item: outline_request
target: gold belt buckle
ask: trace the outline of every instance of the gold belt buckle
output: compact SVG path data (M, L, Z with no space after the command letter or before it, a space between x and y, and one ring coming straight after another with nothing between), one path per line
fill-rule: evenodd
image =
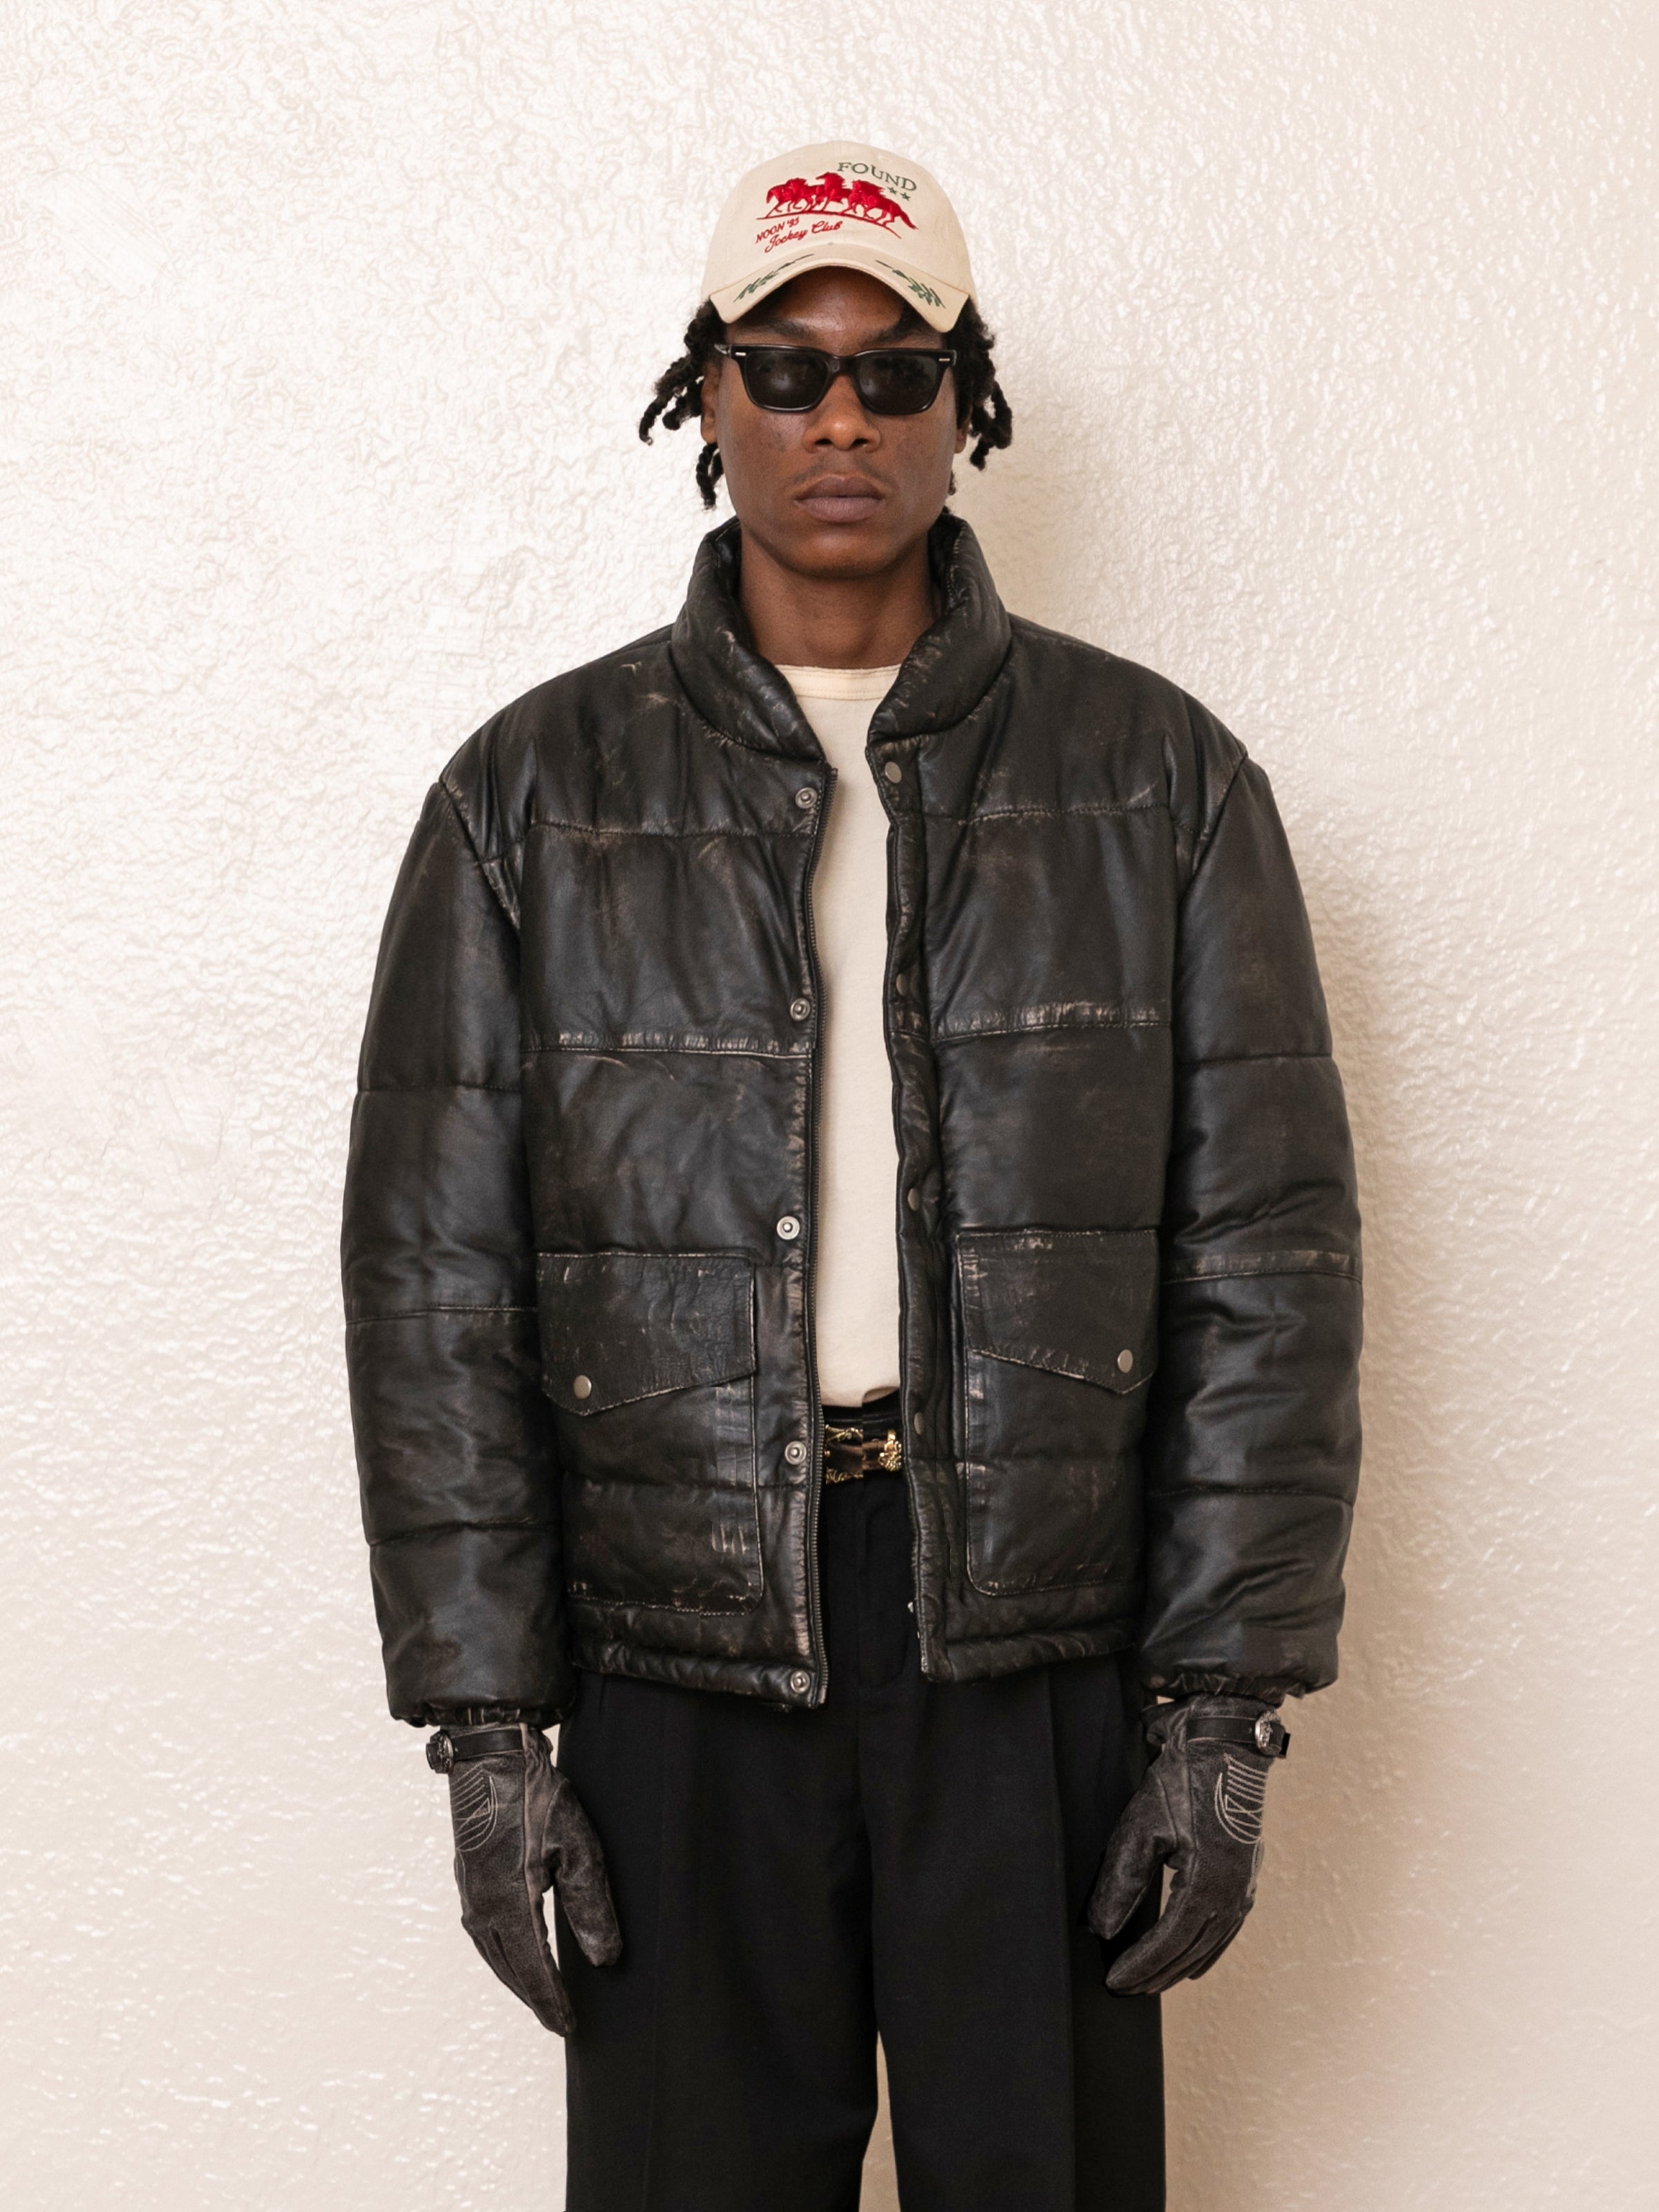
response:
M890 1425L884 1437L866 1434L860 1425L825 1424L823 1476L826 1485L863 1480L870 1472L897 1473L902 1467L902 1449L897 1431Z
M863 1431L860 1426L826 1424L823 1434L823 1479L826 1484L836 1484L863 1479L864 1470L862 1462ZM855 1449L860 1455L855 1459L851 1455Z

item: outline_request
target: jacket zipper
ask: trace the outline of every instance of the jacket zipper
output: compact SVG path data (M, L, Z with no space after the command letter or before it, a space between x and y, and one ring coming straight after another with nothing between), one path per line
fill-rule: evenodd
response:
M823 1047L825 1030L824 1009L812 905L812 885L825 832L837 771L826 763L823 797L817 811L802 896L812 1024L806 1151L805 1235L803 1240L803 1305L809 1399L808 1482L805 1565L810 1654L815 1684L811 1702L814 1707L825 1701L829 1677L827 1649L823 1637L818 1571L818 1523L823 1490L823 1419L816 1352L815 1273L817 1207L817 1144Z
M900 1397L899 1422L911 1539L914 1622L926 1674L926 1641L923 1632L919 1521L913 1451L915 1437L908 1394L908 1287L905 1259L905 1189L907 1165L903 1150L902 1106L904 1085L895 1050L892 1021L896 927L898 918L897 848L901 831L899 819L890 805L887 849L888 902L895 928L890 928L887 960L884 977L883 1023L890 1075L899 1094L895 1110L895 1135L899 1154L895 1191L895 1233L898 1259Z

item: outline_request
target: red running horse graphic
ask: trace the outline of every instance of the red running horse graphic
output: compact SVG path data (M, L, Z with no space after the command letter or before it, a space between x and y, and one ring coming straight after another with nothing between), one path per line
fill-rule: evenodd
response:
M901 204L869 183L861 180L849 186L839 173L826 170L814 184L800 178L790 179L768 190L768 215L841 212L890 230L896 220L914 229L915 226Z
M848 197L848 211L866 220L873 220L890 230L895 219L913 228L915 225L899 203L885 195L872 184L861 181L853 186Z

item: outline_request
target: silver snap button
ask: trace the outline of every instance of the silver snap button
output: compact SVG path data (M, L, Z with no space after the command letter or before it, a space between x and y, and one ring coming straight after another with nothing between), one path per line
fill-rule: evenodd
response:
M792 1241L799 1237L802 1225L796 1217L787 1214L778 1219L775 1224L776 1234L784 1241Z
M921 1411L917 1411L913 1415L913 1431L919 1437L922 1435L924 1429L924 1417Z
M811 1013L811 1000L802 995L791 1001L789 1010L792 1018L799 1022L805 1020Z
M591 1378L584 1373L578 1373L574 1378L572 1388L574 1395L580 1400L586 1400L591 1394L593 1387Z
M1116 1365L1120 1371L1127 1374L1132 1369L1134 1363L1133 1352L1125 1348L1117 1354Z
M793 1440L786 1445L783 1455L787 1462L793 1466L798 1466L804 1462L807 1455L806 1446L799 1440Z
M896 784L902 781L902 770L898 763L890 759L884 766L882 773L886 781L890 784Z
M811 1676L804 1670L796 1670L789 1676L789 1688L797 1694L803 1694L811 1687Z
M802 787L797 790L794 795L794 802L798 807L803 810L810 809L816 805L817 794L812 787Z
M920 1194L916 1187L913 1186L907 1190L906 1197L908 1208L913 1212L919 1211L921 1204Z
M902 971L895 975L894 982L895 992L898 995L904 995L908 988L906 976Z

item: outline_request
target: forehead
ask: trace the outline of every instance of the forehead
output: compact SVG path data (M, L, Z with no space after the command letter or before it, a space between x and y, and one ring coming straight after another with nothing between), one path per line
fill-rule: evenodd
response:
M730 326L734 336L762 335L822 343L836 350L852 350L854 345L887 342L913 335L935 336L907 304L876 278L857 270L823 268L809 271L781 287L739 323Z

